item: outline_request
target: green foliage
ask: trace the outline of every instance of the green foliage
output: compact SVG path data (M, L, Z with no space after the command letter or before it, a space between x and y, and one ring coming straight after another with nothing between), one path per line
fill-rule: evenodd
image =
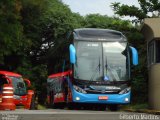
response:
M23 28L21 24L20 23L20 17L21 19L19 12L19 6L20 8L19 1L17 0L1 0L0 3L0 36L0 48L1 46L0 53L0 63L3 64L4 62L4 56L11 54L12 52L16 52L20 50L24 45L23 41L22 40L22 32Z
M124 106L122 106L122 110L131 110L135 112L141 112L139 111L144 112L145 112L146 109L147 111L149 107L147 103L145 101L144 103L140 103L132 104Z
M91 15L87 15L85 18L85 23L86 21L85 26L85 27L94 28L100 28L113 29L123 31L125 31L132 27L129 21L118 19L120 18L110 17L109 17L105 15L93 14L89 14Z
M131 75L132 81L132 94L133 98L132 98L134 103L142 103L147 102L148 96L148 79L147 62L147 52L146 47L147 49L146 40L145 42L143 35L136 29L134 28L130 30L127 34L127 36L131 46L133 46L138 50L139 58L139 62L138 66L134 67L132 67Z
M140 4L140 8L133 6L135 5L130 6L118 3L119 2L112 3L112 5L111 6L114 11L114 13L119 15L121 16L125 16L136 17L138 20L139 21L143 20L144 18L151 17L160 17L160 1L158 0L138 0L139 4ZM152 15L151 15L148 13L152 13ZM136 22L138 21L136 20L135 20Z
M126 5L120 5L120 3L114 3L113 2L112 7L115 12L115 14L117 14L121 16L128 16L132 17L136 16L137 18L142 19L146 17L146 15L142 10L137 7L133 6L135 5L130 6Z

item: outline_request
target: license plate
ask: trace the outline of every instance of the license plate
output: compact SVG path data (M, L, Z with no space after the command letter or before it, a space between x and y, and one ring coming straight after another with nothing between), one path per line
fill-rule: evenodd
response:
M107 100L108 98L108 96L99 96L98 99L101 100Z

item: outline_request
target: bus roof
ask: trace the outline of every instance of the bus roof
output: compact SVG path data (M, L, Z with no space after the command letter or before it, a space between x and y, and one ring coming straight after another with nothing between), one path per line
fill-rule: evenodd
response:
M0 74L7 76L12 76L19 77L23 77L21 75L13 72L5 71L0 71Z
M120 32L115 30L107 29L91 28L78 28L80 29L75 29L73 32L75 40L84 40L99 41L126 41L126 37Z
M59 73L53 74L47 77L50 78L61 77L66 76L72 73L70 69L69 71Z

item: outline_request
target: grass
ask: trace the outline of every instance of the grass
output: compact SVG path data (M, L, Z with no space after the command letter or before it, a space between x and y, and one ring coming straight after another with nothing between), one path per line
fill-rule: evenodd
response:
M143 103L139 104L133 104L124 106L124 108L128 109L126 108L131 109L137 109L135 110L140 109L148 109L148 104L146 103L141 104Z
M122 111L125 110L131 110L135 111L140 110L148 110L149 108L148 104L146 103L138 103L140 104L135 104L123 105L120 107Z
M122 111L133 112L146 113L151 114L160 115L160 111L159 110L155 110L149 109L149 107L147 103L142 103L144 104L134 104L123 106L121 106L121 109Z
M47 109L44 105L38 104L38 110L46 110Z

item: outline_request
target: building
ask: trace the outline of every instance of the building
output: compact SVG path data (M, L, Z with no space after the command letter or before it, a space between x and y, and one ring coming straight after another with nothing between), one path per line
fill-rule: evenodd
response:
M142 27L141 31L143 34L147 43L147 51L148 65L149 81L148 86L149 84L149 105L151 109L160 110L160 18L146 18Z

